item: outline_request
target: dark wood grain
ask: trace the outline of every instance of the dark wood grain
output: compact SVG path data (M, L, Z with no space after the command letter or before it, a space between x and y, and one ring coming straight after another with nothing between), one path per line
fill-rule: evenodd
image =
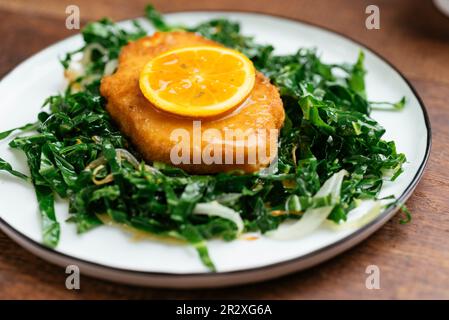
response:
M449 88L449 20L437 11L430 1L413 0L391 0L375 1L381 11L381 30L366 30L364 23L366 6L374 1L332 0L328 1L305 0L269 1L218 0L164 1L153 1L161 11L205 9L225 9L263 12L301 20L323 26L342 33L361 42L379 53L394 64L414 85L428 109L433 129L433 149L427 169L415 192L407 203L413 214L413 223L401 226L396 216L370 238L351 250L313 269L263 283L230 289L208 290L164 290L125 286L85 277L81 278L81 291L65 290L65 274L63 269L54 266L28 253L0 232L0 298L76 299L131 298L269 298L277 299L352 298L383 299L388 298L449 298ZM118 20L140 16L147 0L132 1L104 0L99 1L77 0L16 1L0 0L0 33L2 37L0 56L0 77L4 75L21 61L52 43L75 33L64 28L65 8L68 4L79 4L83 23L106 15ZM371 264L379 265L381 272L381 290L367 290L365 286L365 268Z

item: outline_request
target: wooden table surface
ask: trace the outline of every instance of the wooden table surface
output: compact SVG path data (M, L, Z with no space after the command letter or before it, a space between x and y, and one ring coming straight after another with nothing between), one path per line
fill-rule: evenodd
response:
M315 268L268 282L234 288L211 290L171 290L140 288L116 284L81 276L81 290L71 292L65 288L65 274L63 269L52 265L27 252L0 232L0 298L31 299L177 298L182 299L199 298L332 299L449 298L449 88L449 19L437 11L430 0L384 0L370 1L336 0L329 1L307 0L271 1L218 0L152 1L163 12L186 10L221 9L263 12L301 20L323 26L350 36L378 52L398 68L413 84L427 107L433 131L433 144L431 156L423 178L407 204L413 215L412 224L399 225L400 217L396 216L370 238L347 252ZM97 1L81 0L57 1L0 0L0 33L2 37L0 56L0 78L20 62L49 45L77 32L65 28L65 7L70 4L79 4L82 23L105 16L118 20L140 16L147 0L132 1L106 0ZM381 30L367 30L365 26L365 7L373 2L380 7ZM368 290L365 286L365 268L372 264L379 266L381 274L381 290Z

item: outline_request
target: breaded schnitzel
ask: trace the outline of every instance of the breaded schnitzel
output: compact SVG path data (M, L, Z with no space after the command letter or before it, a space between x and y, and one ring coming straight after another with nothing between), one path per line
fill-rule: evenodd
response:
M177 143L170 138L174 130L183 129L192 134L194 119L171 114L161 111L150 103L144 96L139 88L139 75L146 63L152 58L166 51L188 46L201 45L221 46L194 33L182 32L172 32L170 33L156 33L152 36L143 38L129 44L122 49L119 59L118 69L114 75L103 77L100 88L101 93L107 100L107 110L118 125L123 133L128 136L133 143L147 161L159 161L174 165L170 156L171 151ZM254 130L263 130L278 129L282 126L284 119L284 109L277 88L271 84L265 76L257 71L255 84L247 99L234 109L226 114L212 119L201 119L201 133L211 129L216 129L222 132L229 129ZM253 148L266 148L268 155L268 159L257 159L256 163L230 164L205 163L195 164L175 164L188 172L201 174L208 173L214 173L238 169L248 172L254 172L267 165L275 154L269 151L277 141L267 137L265 141L259 139L256 144L245 143L244 151L247 155ZM235 143L231 143L227 140L214 138L212 143L220 145L223 149L230 148L236 149ZM210 141L203 141L198 145L192 145L192 150L196 148L203 150Z

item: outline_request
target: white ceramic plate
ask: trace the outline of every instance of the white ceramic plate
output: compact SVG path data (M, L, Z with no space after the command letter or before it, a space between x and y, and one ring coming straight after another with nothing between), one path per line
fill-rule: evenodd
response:
M0 173L0 226L3 231L25 248L44 259L62 266L74 263L80 267L82 273L97 277L130 284L169 287L218 287L253 282L276 277L312 266L336 255L360 242L382 226L396 212L394 208L384 212L373 221L361 228L341 231L331 231L323 228L300 240L292 241L278 241L262 237L256 241L237 240L229 243L217 240L209 242L210 254L218 269L217 273L208 273L192 247L148 241L133 242L129 234L117 228L101 227L82 235L77 235L74 224L64 222L68 216L67 203L59 200L56 207L58 220L61 224L61 237L59 245L54 251L42 246L39 216L33 188L25 183ZM292 53L300 47L317 47L325 62L354 62L360 49L366 52L367 90L370 100L395 101L406 95L408 103L403 112L376 112L372 115L387 129L385 138L396 141L398 150L406 154L408 161L405 166L405 172L393 183L386 183L381 195L393 194L403 202L409 197L422 174L430 149L430 127L424 106L411 86L394 67L370 50L355 42L335 33L313 26L298 22L270 16L246 13L216 12L171 13L166 16L169 22L193 25L218 16L240 21L243 33L255 36L258 42L272 43L278 53ZM60 42L44 50L21 64L0 82L0 94L2 101L0 123L0 131L34 121L45 98L64 89L63 71L57 58L83 44L79 34ZM24 155L8 148L6 140L0 143L0 156L14 164L18 170L27 171ZM130 26L129 22L124 22L123 26Z
M449 17L449 0L434 0L434 2L438 10L439 10L444 14Z

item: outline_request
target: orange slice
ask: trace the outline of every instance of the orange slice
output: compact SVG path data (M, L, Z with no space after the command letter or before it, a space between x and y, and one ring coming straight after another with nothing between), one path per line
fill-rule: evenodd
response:
M255 70L251 61L245 56L237 51L221 47L209 46L193 46L169 51L155 57L148 62L140 73L139 85L144 96L155 106L165 111L183 116L196 117L205 117L214 116L225 112L235 107L247 97L253 88L255 81Z

